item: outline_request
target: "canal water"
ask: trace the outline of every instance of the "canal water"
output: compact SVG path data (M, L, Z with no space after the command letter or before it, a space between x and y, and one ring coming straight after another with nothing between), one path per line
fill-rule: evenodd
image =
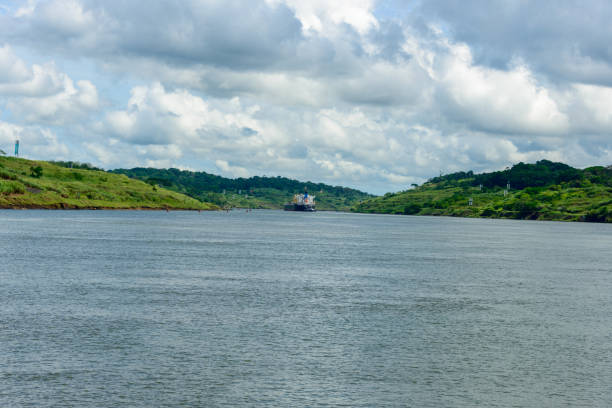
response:
M525 221L269 211L195 212L2 210L0 218L0 406L116 407L191 406L510 407L514 406L612 407L612 225Z

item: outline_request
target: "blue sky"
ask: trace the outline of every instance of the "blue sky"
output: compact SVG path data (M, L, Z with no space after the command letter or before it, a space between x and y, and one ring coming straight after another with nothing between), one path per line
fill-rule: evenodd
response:
M20 139L24 158L86 161L105 168L148 166L203 170L227 176L278 175L355 187L376 193L401 190L445 171L499 169L520 161L531 162L544 158L579 166L612 165L612 52L610 47L612 8L606 1L507 1L291 0L202 0L131 2L117 0L34 0L26 1L0 1L0 148L10 152L15 139Z

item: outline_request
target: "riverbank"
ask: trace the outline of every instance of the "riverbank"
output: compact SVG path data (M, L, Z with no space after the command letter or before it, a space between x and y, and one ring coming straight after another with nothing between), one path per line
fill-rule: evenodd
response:
M544 160L534 164L518 164L509 169L499 172L476 174L472 172L460 172L434 178L422 185L406 191L385 194L384 196L364 201L351 209L355 212L372 213L487 218L561 221L612 222L612 168L599 166L582 169L576 169L561 163L554 163Z
M124 175L115 174L94 170L64 168L44 161L35 161L11 157L0 157L0 208L7 209L75 209L170 210L218 210L219 207L211 203L203 202L188 196L137 180L131 179Z

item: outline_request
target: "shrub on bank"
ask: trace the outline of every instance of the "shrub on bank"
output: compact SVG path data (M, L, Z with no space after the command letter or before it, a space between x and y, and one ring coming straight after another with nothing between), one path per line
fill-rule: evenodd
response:
M584 220L588 222L612 222L612 210L610 210L606 207L602 207L598 209L589 211L584 217Z
M421 207L422 208L419 204L413 203L411 203L404 207L403 213L407 215L416 214L421 211Z

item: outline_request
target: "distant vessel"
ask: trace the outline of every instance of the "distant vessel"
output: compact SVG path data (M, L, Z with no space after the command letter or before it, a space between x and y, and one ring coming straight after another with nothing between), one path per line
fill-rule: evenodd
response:
M294 195L292 202L284 205L284 211L303 211L312 212L316 211L315 206L315 196L310 196L306 190L303 194L298 194Z

